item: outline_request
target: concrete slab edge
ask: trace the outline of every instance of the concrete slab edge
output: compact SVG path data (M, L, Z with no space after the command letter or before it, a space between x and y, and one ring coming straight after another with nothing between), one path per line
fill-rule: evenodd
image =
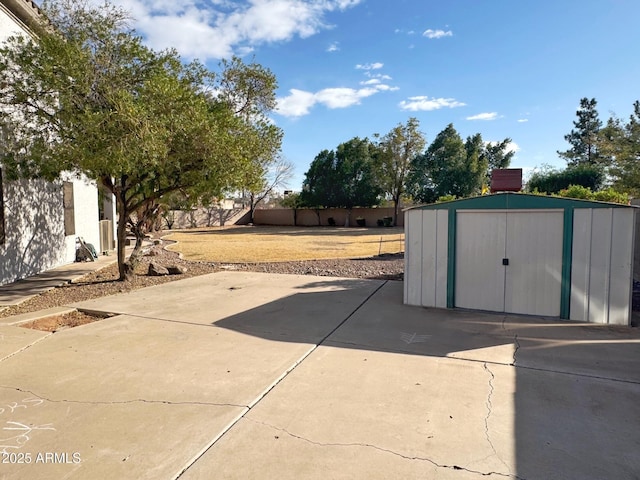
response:
M53 307L48 309L36 311L3 318L0 318L0 325L18 325L32 321L53 316L63 315L77 311L77 308L61 306L59 307Z

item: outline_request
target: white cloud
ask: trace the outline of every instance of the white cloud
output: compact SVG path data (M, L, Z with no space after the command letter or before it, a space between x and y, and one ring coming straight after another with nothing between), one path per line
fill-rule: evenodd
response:
M374 70L381 69L384 65L383 63L377 62L376 63L366 64L357 64L355 68L357 69L364 70Z
M525 123L529 121L527 118L522 118L524 119L518 119L517 122L520 123Z
M340 50L338 42L333 42L335 43L330 44L326 51L329 52L335 52Z
M452 98L430 98L427 96L416 96L400 102L399 106L402 110L417 111L428 111L437 110L443 108L452 108L465 106L466 104L458 101Z
M376 85L381 83L381 80L378 78L371 78L371 79L364 81L360 82L361 85Z
M490 121L499 118L498 113L496 112L485 112L487 113L482 113L475 115L467 117L466 116L466 120L471 120L471 121L475 120Z
M508 151L512 151L515 153L516 153L521 150L520 149L519 145L515 142L511 141L508 145L506 149Z
M425 30L422 35L430 39L439 39L444 37L453 36L453 32L450 30L445 31L440 29L436 30L430 29Z
M306 38L331 27L325 21L326 14L351 8L359 4L363 0L249 0L245 2L233 2L226 0L211 0L205 3L194 0L187 0L179 2L167 0L116 0L119 4L131 12L135 19L135 28L145 38L148 45L155 49L176 48L181 55L190 58L198 57L202 60L227 57L239 51L246 52L261 44L287 41L296 36Z
M393 87L385 84L377 84L358 89L344 87L326 88L314 93L293 89L289 91L289 96L278 98L276 112L281 115L287 117L300 117L309 114L312 107L317 104L323 105L330 109L346 108L352 106L360 104L362 99L366 98L381 92L397 90L397 87Z
M277 105L276 112L287 117L298 117L306 115L310 112L310 110L317 101L314 93L304 91L295 89L290 89L288 97L279 98L277 101Z

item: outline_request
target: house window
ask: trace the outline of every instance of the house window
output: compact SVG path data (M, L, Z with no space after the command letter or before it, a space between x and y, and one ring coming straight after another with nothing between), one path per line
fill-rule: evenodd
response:
M4 205L3 187L2 174L2 169L0 169L0 245L3 245L5 242L5 226Z
M74 206L73 183L64 181L63 184L63 195L64 217L64 223L65 235L69 236L75 234Z

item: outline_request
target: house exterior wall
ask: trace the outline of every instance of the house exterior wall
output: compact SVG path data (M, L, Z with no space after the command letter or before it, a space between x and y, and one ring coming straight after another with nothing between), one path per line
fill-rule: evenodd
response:
M4 204L5 237L0 246L0 285L8 283L75 261L75 245L77 236L81 236L89 243L99 246L98 203L97 188L94 181L89 181L86 177L68 173L61 175L60 181L50 182L42 180L27 180L9 181L3 178L2 189ZM28 0L0 0L0 43L15 34L31 35L28 25L40 21L40 14L35 4ZM73 220L75 232L65 236L63 180L73 183Z
M97 189L94 182L83 179L73 179L75 234L65 236L62 182L49 182L42 180L3 181L3 190L5 225L5 241L0 246L0 286L75 261L76 237L81 236L88 242L99 248L99 235Z

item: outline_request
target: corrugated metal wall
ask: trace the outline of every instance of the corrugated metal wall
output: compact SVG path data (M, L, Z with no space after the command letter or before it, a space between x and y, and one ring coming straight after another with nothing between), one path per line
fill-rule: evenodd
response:
M585 207L555 201L553 208L478 209L468 208L455 210L455 223L449 223L450 207L439 209L413 209L405 212L406 234L404 298L405 304L433 307L454 307L565 318L596 323L629 325L631 318L632 283L635 236L635 210L617 206L609 208L601 204ZM503 265L503 259L508 259L508 265Z
M461 210L457 211L455 302L456 307L503 312L555 316L560 315L563 226L563 210Z
M635 211L630 209L575 209L574 214L574 230L572 250L572 257L570 319L575 320L608 324L628 325L630 313L634 236L635 225L634 218Z
M405 213L405 264L404 303L411 305L446 308L447 304L447 277L448 259L447 255L448 243L448 210L410 210Z

